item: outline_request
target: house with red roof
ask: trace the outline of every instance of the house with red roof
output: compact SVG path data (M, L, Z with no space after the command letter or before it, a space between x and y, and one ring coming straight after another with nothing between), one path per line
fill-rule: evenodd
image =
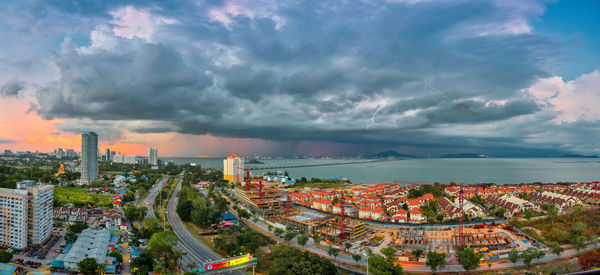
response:
M376 220L383 220L385 218L385 214L383 208L381 207L377 207L377 208L371 211L371 219Z
M392 217L391 217L390 221L394 223L405 223L407 222L408 212L403 209L399 209L401 210L396 211Z
M420 210L420 209L417 208L415 209L410 210L410 222L413 223L421 223L426 221L426 219L425 217Z
M411 210L420 208L421 204L421 201L418 199L411 199L413 200L409 200L408 203L409 211Z
M321 198L316 198L318 199L314 199L312 203L312 208L328 212L331 211L332 201L330 200L325 199Z
M489 188L479 188L477 191L477 196L478 194L481 198L486 199L488 196L495 195L498 193L496 190Z
M364 207L359 209L359 218L367 219L371 219L371 210L373 210L369 207Z
M335 195L335 193L334 192L322 191L318 191L318 190L312 192L314 198L320 198L328 200L332 200Z

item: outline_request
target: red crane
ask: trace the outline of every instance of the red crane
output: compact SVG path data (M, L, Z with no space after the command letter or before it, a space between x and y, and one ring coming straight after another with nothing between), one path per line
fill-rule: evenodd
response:
M459 195L459 206L460 210L459 223L458 231L459 237L459 244L460 246L464 246L463 225L463 219L464 215L463 206L463 184L460 184Z
M255 178L251 177L251 169L247 168L240 168L238 169L246 171L246 180L251 182L252 180L256 180L258 181L259 189L259 203L262 203L262 191L263 187L262 180L259 178ZM249 188L249 183L247 183L246 186L246 190L250 189Z
M288 192L287 194L286 211L287 216L289 217L291 213L291 200L290 195Z
M245 179L249 180L254 179L251 176L251 170L247 168L239 168L239 170L242 170L246 172L246 174ZM249 184L247 183L245 187L246 190L250 189L249 188Z
M340 234L340 240L344 240L345 238L345 225L344 221L345 217L345 202L344 195L343 191L339 193L341 193L340 202L341 215L340 222L341 233Z

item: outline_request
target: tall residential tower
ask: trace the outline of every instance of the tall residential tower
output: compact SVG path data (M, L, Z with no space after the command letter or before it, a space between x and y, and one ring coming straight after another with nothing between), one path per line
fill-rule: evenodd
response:
M234 183L238 182L240 183L244 181L244 159L236 153L232 153L228 158L224 159L224 179L229 181L230 183Z
M148 151L148 164L155 166L158 165L158 153L156 148L149 148Z
M92 132L87 132L82 134L82 147L81 164L80 168L81 176L80 181L83 183L88 183L94 181L98 178L98 137L96 133Z
M20 249L26 248L28 244L39 245L46 241L50 235L53 227L53 185L45 185L31 180L28 180L17 183L17 189L12 189L0 188L0 221L0 245Z

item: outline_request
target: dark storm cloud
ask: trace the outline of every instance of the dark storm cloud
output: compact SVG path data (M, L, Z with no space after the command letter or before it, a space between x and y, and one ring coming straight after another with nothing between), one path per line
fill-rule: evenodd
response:
M25 83L21 81L16 80L12 80L7 82L0 86L0 96L10 96L15 97L19 96L20 92L24 90L25 88Z
M494 104L490 104L486 106L485 102L469 100L461 102L446 105L431 111L425 112L428 120L430 124L443 123L479 123L498 120L502 120L517 116L531 114L539 110L537 103L533 101L529 101L521 100L509 102L502 105Z
M132 5L156 17L172 19L171 23L152 24L152 39L116 37L110 27L96 27L90 46L75 45L68 39L50 61L58 70L58 80L39 90L37 111L45 118L72 119L59 129L76 132L78 128L71 124L83 119L103 122L107 128L114 127L142 133L169 132L278 140L319 140L368 144L430 146L500 146L511 143L526 143L525 137L507 136L500 138L445 135L438 126L475 125L507 120L537 113L541 107L521 92L539 78L548 76L547 68L565 47L552 38L523 31L518 22L525 22L537 15L536 11L525 11L484 1L439 2L430 0L415 4L359 1L342 2L300 1L294 2L260 1L244 7L245 2L217 1L208 3L148 4ZM107 19L120 4L101 6L57 3L56 9L76 15L94 14ZM126 121L144 121L137 125Z

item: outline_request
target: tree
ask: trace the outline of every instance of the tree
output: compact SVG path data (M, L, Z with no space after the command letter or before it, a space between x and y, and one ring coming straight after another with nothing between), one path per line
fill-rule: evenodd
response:
M145 253L142 253L131 261L130 268L132 272L132 274L137 275L146 275L152 270L153 262L152 256L148 253L144 252Z
M585 248L586 246L586 241L585 237L581 236L577 236L572 240L572 244L574 247L578 252Z
M423 250L419 248L415 249L414 248L411 252L411 253L414 257L419 258L423 255Z
M513 264L516 264L519 258L519 255L516 249L517 248L513 248L510 252L508 258Z
M426 264L426 266L430 267L430 269L434 272L439 269L443 268L447 263L445 254L441 253L438 253L434 251L431 251L427 253Z
M0 262L2 263L6 263L12 260L13 254L14 253L4 250L0 250Z
M460 246L457 248L458 254L457 252L458 260L459 264L468 272L468 271L476 269L480 266L480 260L482 256L481 254L477 253L475 253L473 248L463 247L465 246Z
M564 249L557 243L555 242L551 244L551 249L553 254L557 256L557 258L559 258L561 253L562 253Z
M314 234L312 237L315 244L319 244L320 240L320 238L318 234Z
M153 234L148 243L148 251L153 258L155 259L162 269L161 272L173 271L177 265L177 262L182 255L174 249L179 240L176 234L171 231L161 231Z
M334 198L333 196L332 203L330 204L334 205L338 203L339 203L339 198L340 197L336 196Z
M369 268L370 274L379 275L399 275L403 274L403 268L399 265L395 265L391 262L387 260L383 257L378 255L372 255L368 257Z
M76 241L78 237L75 233L71 232L68 232L66 233L64 238L66 242L74 242Z
M283 234L284 231L280 228L275 228L274 233L279 236L279 235Z
M573 207L571 213L572 211L572 221L575 221L576 218L579 217L579 216L583 209L582 206L578 206L580 205Z
M293 232L287 232L286 234L285 232L284 239L284 240L289 241L290 241L297 235Z
M324 257L308 252L304 252L292 247L281 245L276 245L274 248L272 253L268 256L267 262L271 262L268 268L268 274L289 274L308 275L312 274L333 275L338 274L338 271L331 261Z
M521 253L520 257L523 261L523 262L527 267L527 269L529 269L531 265L532 260L537 257L537 251L531 248L529 248L527 249Z
M347 243L344 243L344 246L346 250L349 250L352 246L353 245L349 242L345 242Z
M571 232L572 232L572 236L575 237L582 235L582 233L586 231L587 229L587 225L584 223L580 221L578 221L573 224Z
M339 254L339 249L331 246L329 246L328 251L328 253L329 255L334 257L334 259L335 257L336 259Z
M354 254L352 255L353 261L354 259L357 264L362 258L363 257L359 254Z
M396 252L397 252L395 248L389 246L382 249L381 248L381 253L387 258L385 259L391 262L391 263L395 262L397 258L396 256Z
M532 210L530 209L526 209L524 212L524 217L529 221L530 221L534 214Z
M505 216L505 208L501 207L499 207L499 209L498 207L494 213L495 216L500 218L504 218Z
M297 241L301 246L305 246L309 239L308 236L304 235L299 235L301 236L297 237Z
M546 215L548 219L551 223L552 224L555 222L558 216L558 207L553 204L548 204L548 206L546 208Z
M193 201L191 200L182 200L180 199L176 207L176 211L182 221L190 221L191 219L191 214L193 206Z
M88 274L92 275L99 274L98 270L99 266L95 258L85 258L78 263L78 266L80 273L88 275Z
M536 260L538 263L539 261L539 260L543 258L546 254L544 250L539 249L538 251L537 249Z
M83 230L88 228L88 224L84 222L75 222L67 227L68 231L70 232L77 233L81 233Z
M110 252L109 256L114 257L116 258L118 262L122 263L123 262L123 258L121 254L117 251L113 251L111 252Z

